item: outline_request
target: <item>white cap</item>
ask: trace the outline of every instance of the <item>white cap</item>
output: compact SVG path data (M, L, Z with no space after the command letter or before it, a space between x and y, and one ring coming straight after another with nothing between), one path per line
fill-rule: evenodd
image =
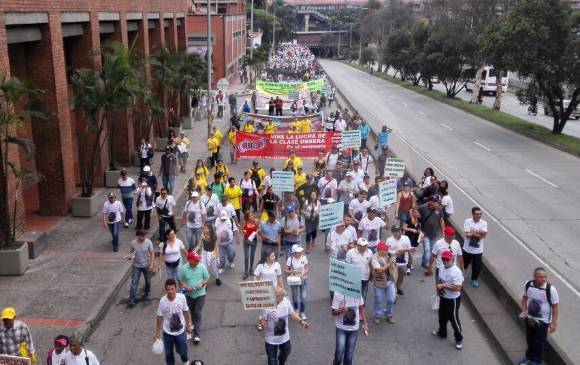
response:
M349 177L353 177L354 173L353 175L353 172L350 171L346 173L346 176Z
M299 253L303 251L304 249L298 244L294 244L292 247L291 252L294 253Z
M327 201L328 204L334 203L336 201L332 198L328 198Z
M362 237L358 239L356 244L360 246L368 246L369 244L369 242L363 237Z
M191 194L191 197L199 197L199 193L197 191L193 191Z
M219 214L219 218L223 220L227 219L228 217L228 212L225 210L220 210Z
M149 166L144 166L143 169L144 172L148 172L151 171L151 167Z

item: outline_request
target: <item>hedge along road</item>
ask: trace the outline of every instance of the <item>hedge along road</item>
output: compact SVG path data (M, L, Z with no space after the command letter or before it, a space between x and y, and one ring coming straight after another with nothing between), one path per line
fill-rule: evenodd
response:
M386 124L394 130L391 146L397 155L406 160L406 167L419 177L426 166L434 167L439 178L450 181L450 194L454 198L455 212L453 220L461 226L464 219L470 216L470 208L476 204L483 208L489 232L484 256L492 270L513 297L521 298L524 282L530 278L533 268L540 265L548 269L550 279L559 290L562 304L560 315L563 320L553 338L572 360L580 361L580 350L576 345L580 339L572 324L580 318L580 314L572 309L580 306L580 255L577 245L577 238L580 234L580 213L577 208L580 195L574 184L580 177L580 159L554 149L447 105L336 62L321 60L321 64L341 92L376 131Z

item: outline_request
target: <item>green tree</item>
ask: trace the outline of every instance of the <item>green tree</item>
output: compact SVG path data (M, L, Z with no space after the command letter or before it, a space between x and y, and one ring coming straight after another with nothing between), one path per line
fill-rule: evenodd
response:
M396 72L400 73L402 81L406 78L412 58L411 54L412 40L411 32L403 29L399 29L392 32L388 37L386 45L383 50L382 55L383 63L388 67L392 67Z
M368 68L371 68L372 64L376 62L378 58L378 53L376 48L371 47L367 47L362 50L361 59L361 65L363 65Z
M517 71L520 76L529 80L527 92L522 93L522 101L544 100L553 115L552 133L561 134L571 114L580 101L580 14L571 10L569 1L560 0L518 0L513 3L504 17L496 22L480 39L480 43L487 49L495 48L503 53L493 54L493 58L510 70ZM564 99L569 99L570 103L566 108Z
M30 83L23 82L16 78L8 78L2 74L0 78L0 228L0 248L10 247L15 243L17 230L17 213L18 199L25 188L41 179L41 175L35 171L21 168L18 162L11 159L10 149L14 148L22 150L28 159L32 158L34 154L34 146L33 142L25 138L20 137L18 132L25 128L25 119L33 117L36 122L50 117L42 109L39 97L42 91ZM12 180L16 183L13 192L12 208L10 202L10 192L9 185Z
M266 44L262 44L262 46L253 50L252 57L248 54L243 58L243 62L245 66L249 66L251 70L250 74L250 83L252 83L252 75L258 75L260 74L264 64L268 61L269 57L269 48Z

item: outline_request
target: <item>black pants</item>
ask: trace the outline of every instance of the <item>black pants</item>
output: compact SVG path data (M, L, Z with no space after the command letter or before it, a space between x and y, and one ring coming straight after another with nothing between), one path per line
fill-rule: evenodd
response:
M276 108L276 116L281 116L283 115L282 110L281 108Z
M137 218L136 229L142 229L148 230L150 227L150 222L151 210L147 210L143 211L139 210L137 212Z
M546 339L547 338L548 330L549 325L542 321L538 321L531 319L526 319L526 335L527 345L526 358L530 361L540 364L542 362Z
M471 280L478 280L478 279L480 275L482 264L482 254L471 254L464 251L463 250L463 254L464 266L466 270L467 270L470 264L473 263L472 267Z
M213 153L212 153L210 158L211 166L212 167L214 167L217 163L219 153L217 151Z
M188 305L190 313L191 321L193 328L193 336L200 336L200 331L202 323L202 312L205 301L205 295L195 298L191 298L190 296L186 296L187 305Z
M461 296L455 299L447 299L440 296L440 304L438 314L439 320L439 328L438 332L441 337L447 337L447 322L450 322L453 328L454 332L455 341L459 342L463 340L462 330L458 314L460 306L461 300Z
M140 158L140 171L143 171L144 166L150 166L150 159L148 158Z

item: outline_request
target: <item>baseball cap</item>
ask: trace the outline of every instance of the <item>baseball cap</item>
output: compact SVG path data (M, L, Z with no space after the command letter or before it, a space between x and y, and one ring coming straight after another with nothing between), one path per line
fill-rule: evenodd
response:
M15 309L11 307L7 307L2 310L0 318L1 320L5 319L9 319L11 320L15 318L16 314L16 313Z
M357 240L356 244L360 246L368 246L369 244L369 242L363 237L362 237Z
M391 227L391 231L393 232L397 231L401 231L401 229L400 225L396 224L393 224Z
M197 191L193 191L191 194L191 197L199 197L199 193Z
M189 260L193 260L195 262L200 262L201 260L201 256L199 256L196 252L192 251L187 254L187 259Z
M219 218L223 220L227 219L228 218L228 214L227 211L223 210L220 210L219 214Z
M304 249L298 244L294 244L291 249L292 253L299 253L303 251Z
M453 253L450 251L444 251L441 256L443 260L449 260L453 259Z
M377 250L381 250L388 251L389 247L390 246L386 243L381 241L381 242L378 243L376 247Z
M151 167L149 166L144 166L143 169L144 172L149 172L151 171Z
M445 235L449 235L451 236L455 235L455 231L453 227L449 226L446 226L444 229L444 233Z
M120 175L125 175L127 174L127 170L124 168L123 167L120 171Z
M289 213L294 212L295 210L293 205L289 205L286 207L286 211Z
M256 160L254 160L253 163L253 165L256 165L260 163Z
M359 161L358 160L354 160L353 163L354 165L358 165L359 163Z

